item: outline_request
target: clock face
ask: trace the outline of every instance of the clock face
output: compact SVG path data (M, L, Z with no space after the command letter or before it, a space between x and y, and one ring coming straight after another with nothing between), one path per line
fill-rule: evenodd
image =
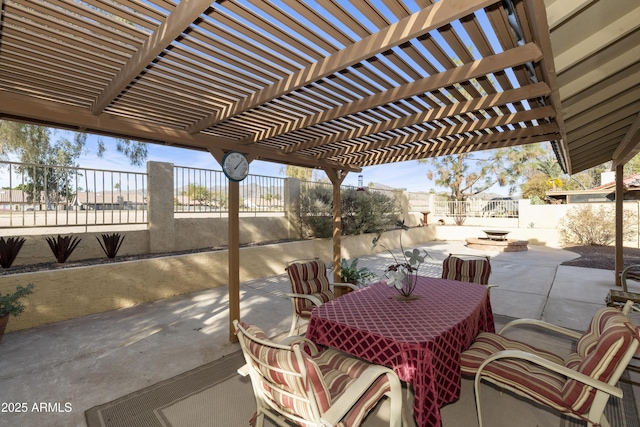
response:
M246 178L249 172L249 163L244 155L241 153L233 151L228 151L224 156L222 161L222 165L223 171L228 178L233 181L241 181Z

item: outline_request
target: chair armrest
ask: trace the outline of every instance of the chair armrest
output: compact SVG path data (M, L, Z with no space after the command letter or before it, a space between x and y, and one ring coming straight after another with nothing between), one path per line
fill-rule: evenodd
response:
M499 287L499 285L493 284L488 284L486 285L488 289L489 288Z
M298 336L292 335L293 336L288 336L278 342L278 344L288 346L292 345L297 344L302 348L308 348L310 351L310 355L312 356L316 355L319 351L315 343L308 339L302 336Z
M250 368L248 364L244 364L244 365L237 369L238 374L244 377L248 376L249 374Z
M338 286L339 287L345 287L355 290L359 289L358 286L350 283L330 283L330 285L332 285L334 287Z
M371 365L362 372L359 378L355 380L321 417L321 421L325 426L330 427L337 425L374 382L383 375L387 375L391 389L390 391L391 399L402 399L402 388L399 380L395 372L388 368L377 365Z
M501 335L509 328L516 326L524 326L522 325L536 326L553 331L572 338L577 339L581 338L583 334L582 333L565 328L540 320L534 319L517 319L507 323L501 328L498 334Z
M519 350L503 350L493 354L484 361L480 366L476 374L476 383L481 376L482 371L487 365L496 360L508 358L526 360L535 364L543 367L602 391L615 397L622 398L623 394L622 390L609 384L591 377L559 364L552 362L537 355Z
M319 306L322 305L322 301L316 297L312 295L307 294L287 293L285 295L291 298L302 298L310 300L315 306Z

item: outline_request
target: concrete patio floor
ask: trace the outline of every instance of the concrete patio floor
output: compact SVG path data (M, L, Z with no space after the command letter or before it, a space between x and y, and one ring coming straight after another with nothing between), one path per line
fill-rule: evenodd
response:
M228 294L226 286L157 302L6 334L0 344L0 403L26 403L26 412L0 411L0 426L85 426L84 411L192 369L238 350L240 345L228 343ZM440 276L442 259L450 253L489 254L493 270L490 283L500 285L490 291L494 314L541 319L573 329L584 330L595 311L604 306L604 299L614 282L613 271L564 266L560 264L579 255L568 251L540 246L530 246L527 252L508 253L486 252L466 248L462 242L435 242L420 245L434 258L421 267L421 275ZM285 272L281 275L245 282L241 286L241 317L245 322L259 324L269 336L281 335L289 330L291 304L284 294L290 290ZM389 253L360 257L360 266L367 266L379 275L392 258ZM634 387L636 402L640 407L640 388ZM42 403L47 404L48 411L35 411ZM639 316L633 315L635 323L640 324ZM634 381L640 380L634 373Z

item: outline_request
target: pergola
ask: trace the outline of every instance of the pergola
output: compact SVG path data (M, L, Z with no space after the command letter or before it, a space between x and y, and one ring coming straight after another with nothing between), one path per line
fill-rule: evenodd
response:
M0 118L210 152L219 162L227 151L238 151L253 159L324 169L334 185L334 201L346 174L366 166L549 141L559 162L567 173L576 173L613 159L620 196L622 166L640 150L640 3L636 0L363 0L340 1L261 0L0 0ZM239 317L238 217L231 211L229 285L232 318ZM334 204L334 261L340 258L339 203ZM622 218L618 214L617 271L622 267ZM238 203L238 183L230 182L230 206ZM616 208L622 210L622 197L616 197Z

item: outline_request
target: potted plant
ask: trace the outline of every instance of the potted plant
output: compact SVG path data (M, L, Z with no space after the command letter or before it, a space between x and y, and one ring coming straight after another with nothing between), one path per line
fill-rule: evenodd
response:
M371 281L377 277L372 271L365 267L358 267L359 258L354 258L350 263L344 258L341 259L340 274L342 282L351 283L360 287L365 286ZM352 289L344 288L342 293L348 293Z
M17 316L23 312L25 308L24 304L19 300L33 292L33 285L31 283L24 287L18 284L14 293L2 295L0 292L0 341L1 341L10 315Z

